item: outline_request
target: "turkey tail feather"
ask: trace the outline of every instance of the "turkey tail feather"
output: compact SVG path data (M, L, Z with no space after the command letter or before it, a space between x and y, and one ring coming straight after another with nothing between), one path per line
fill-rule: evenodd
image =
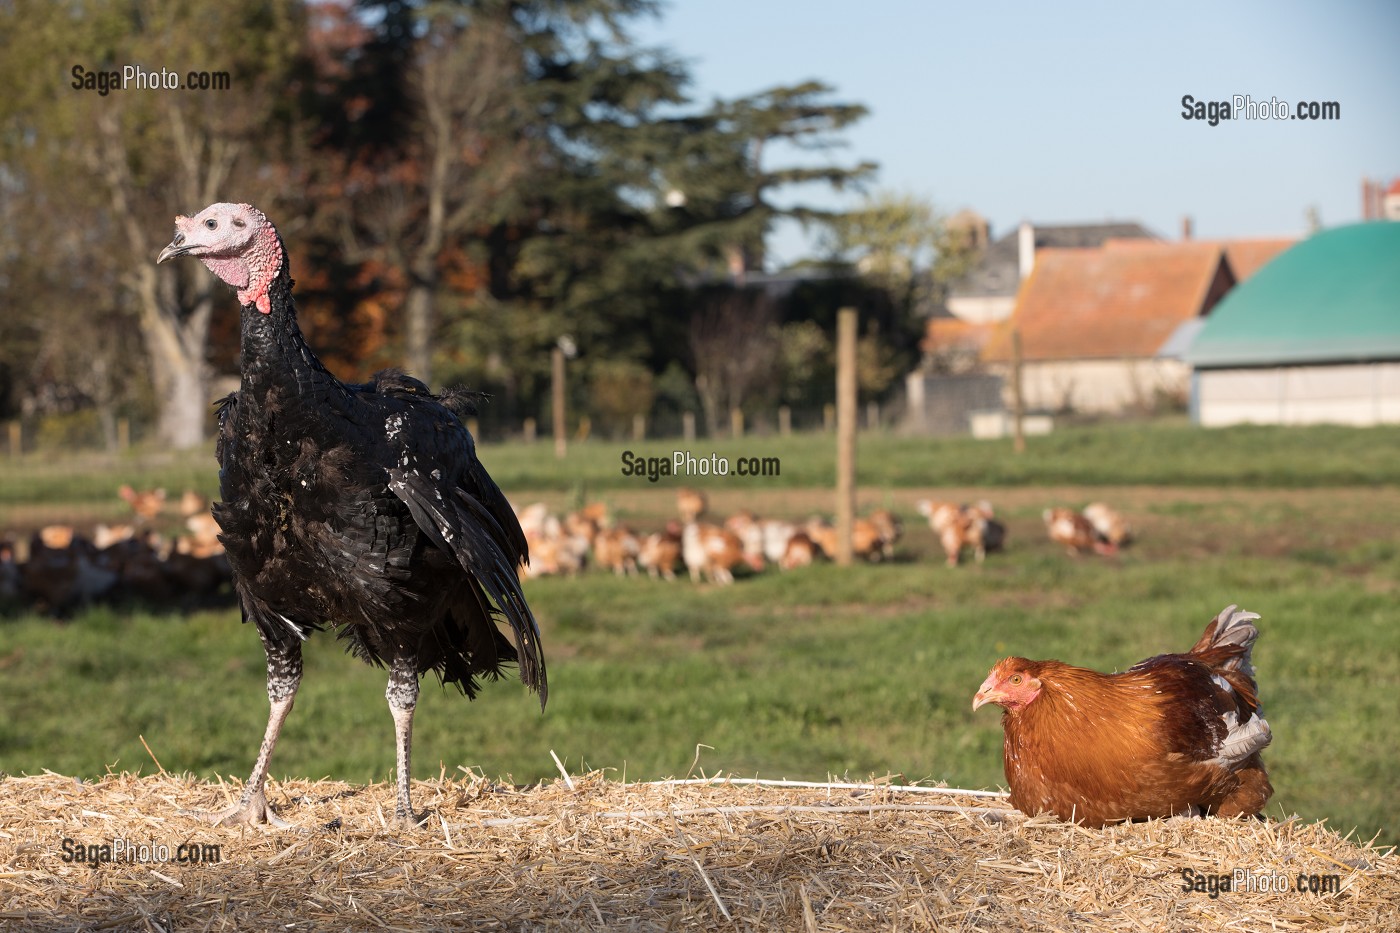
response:
M416 481L418 474L391 470L390 487L408 507L417 525L432 542L455 558L460 566L475 578L510 626L515 636L517 659L521 681L539 694L542 709L547 701L547 678L539 628L520 588L516 561L508 556L501 542L506 541L506 534L492 514L471 495L460 488L449 498L441 498L438 489Z

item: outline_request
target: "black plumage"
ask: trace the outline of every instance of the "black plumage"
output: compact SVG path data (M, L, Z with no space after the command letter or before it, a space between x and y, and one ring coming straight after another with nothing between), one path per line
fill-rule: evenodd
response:
M435 396L424 383L396 371L379 372L367 385L346 385L329 374L306 344L296 323L291 280L281 240L263 215L248 205L216 204L192 218L178 218L176 238L159 259L193 254L238 290L242 307L241 386L219 405L220 502L213 506L245 618L254 622L268 654L268 689L272 712L262 750L240 804L214 819L280 822L266 805L263 785L268 759L301 677L300 643L313 631L330 625L359 658L390 669L388 697L398 739L397 816L416 822L408 797L411 722L420 677L430 671L474 697L482 679L496 679L508 663L518 665L522 680L545 700L548 690L538 628L519 586L519 568L527 558L527 543L509 503L476 457L475 442L462 421L479 397L461 390ZM499 629L499 620L510 626L513 642Z

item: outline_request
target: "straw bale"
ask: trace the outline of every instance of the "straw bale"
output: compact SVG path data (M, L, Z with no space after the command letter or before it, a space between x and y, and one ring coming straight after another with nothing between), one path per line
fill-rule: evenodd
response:
M900 930L1159 931L1400 930L1400 862L1394 853L1344 838L1320 824L1180 818L1093 830L1011 812L1000 795L892 785L796 785L717 781L624 784L595 773L519 789L466 773L416 783L415 800L431 817L416 831L392 828L392 788L300 779L272 783L268 797L299 830L206 827L179 810L224 806L241 788L172 775L113 775L92 783L51 773L0 779L0 927L30 930L726 930L843 931ZM1251 870L1257 878L1288 879L1289 891L1184 891L1183 870L1209 876ZM84 863L76 855L120 845L148 845L156 861ZM179 844L218 845L217 862L177 863ZM1338 883L1336 892L1297 890L1298 876Z

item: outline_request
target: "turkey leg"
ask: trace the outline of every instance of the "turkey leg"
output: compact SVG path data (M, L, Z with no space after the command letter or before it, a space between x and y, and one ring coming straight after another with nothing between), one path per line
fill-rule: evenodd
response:
M266 823L279 829L292 828L292 824L278 816L267 803L265 792L265 779L271 755L283 725L292 707L303 669L300 644L295 641L279 646L263 640L267 656L267 688L270 704L270 713L262 745L239 802L226 810L211 812L187 811L187 814L217 825L228 825Z
M410 798L412 722L419 690L419 682L416 667L412 659L396 658L392 663L386 696L395 725L397 770L396 821L403 826L418 826L428 817L426 813L420 814L413 811Z

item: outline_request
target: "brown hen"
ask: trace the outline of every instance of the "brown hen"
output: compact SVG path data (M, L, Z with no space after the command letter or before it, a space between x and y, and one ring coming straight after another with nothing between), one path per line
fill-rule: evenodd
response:
M973 710L990 702L1004 707L1004 766L1013 806L1027 813L1050 812L1065 820L1098 826L1117 821L1190 814L1254 816L1273 794L1260 753L1272 739L1259 702L1249 652L1259 632L1251 622L1260 617L1230 605L1211 621L1191 651L1148 658L1123 673L1104 674L1052 660L1032 661L1012 656L997 663L975 696Z

